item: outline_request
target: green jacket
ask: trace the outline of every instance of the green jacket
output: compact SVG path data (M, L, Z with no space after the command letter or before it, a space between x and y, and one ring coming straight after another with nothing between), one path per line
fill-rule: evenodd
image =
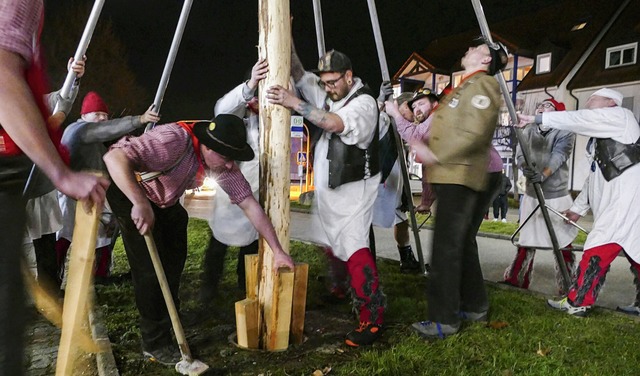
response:
M428 168L427 173L428 181L433 184L454 184L463 185L478 192L486 189L489 149L498 118L499 110L502 104L498 82L492 77L483 72L478 72L465 79L462 83L441 100L434 113L429 144L430 148L438 158L439 163Z

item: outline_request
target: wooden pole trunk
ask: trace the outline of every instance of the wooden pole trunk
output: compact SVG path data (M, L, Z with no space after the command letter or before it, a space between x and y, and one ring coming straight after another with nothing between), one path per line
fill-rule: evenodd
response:
M266 78L260 85L260 174L260 198L262 206L273 224L279 240L285 252L289 254L290 162L290 111L282 106L269 104L262 94L266 88L277 84L287 88L289 84L291 57L291 32L289 0L259 0L259 56L269 61L269 71ZM260 277L259 301L262 314L260 322L263 346L268 350L283 350L288 346L288 341L291 311L290 307L293 291L293 276L282 278L281 273L271 269L273 253L263 238L261 242L259 263ZM289 302L288 316L283 310L282 303Z

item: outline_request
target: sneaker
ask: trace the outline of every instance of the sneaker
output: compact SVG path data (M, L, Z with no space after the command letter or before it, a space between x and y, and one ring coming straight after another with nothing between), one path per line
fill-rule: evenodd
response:
M411 245L410 246L402 247L398 248L400 256L400 271L403 273L414 273L420 271L420 263L416 259L412 251Z
M497 222L498 220L499 219L495 218L494 217L493 222Z
M174 345L170 345L154 350L143 350L143 354L146 359L152 362L160 363L160 364L168 366L175 366L176 363L180 362L182 358L180 353Z
M412 324L412 328L416 333L422 337L427 338L438 338L443 339L458 332L460 326L459 324L455 325L443 324L437 322L429 321L420 321Z
M552 308L563 311L565 311L570 315L578 317L587 317L587 312L592 306L574 306L569 302L567 297L562 298L564 299L558 300L553 300L551 299L547 300L547 304Z
M475 312L459 311L458 313L458 317L463 320L467 321L478 322L484 322L484 323L488 322L488 313L487 311L481 312Z
M616 311L631 315L638 316L640 316L640 307L634 304L626 306L617 306Z
M506 218L504 218L500 221L503 223L506 223L507 222Z
M364 345L369 345L376 341L380 337L381 333L381 326L373 324L369 322L360 322L360 326L356 329L348 333L346 337L345 342L348 346L354 347L358 347Z

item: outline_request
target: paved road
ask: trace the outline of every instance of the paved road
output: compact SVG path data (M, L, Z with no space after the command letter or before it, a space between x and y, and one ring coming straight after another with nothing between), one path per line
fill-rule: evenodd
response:
M610 308L631 303L635 296L635 290L632 282L633 278L626 258L618 257L612 265L605 284L599 296L598 305ZM515 248L508 240L479 236L478 240L480 259L483 269L485 279L489 281L501 281L505 269L511 262L514 256ZM555 260L551 251L537 251L530 289L544 294L550 297L557 294L554 273ZM394 242L392 229L375 228L376 241L378 257L398 260L399 256ZM311 215L306 213L291 212L291 238L308 242L311 238ZM199 218L206 218L211 209L210 195L199 194L186 196L185 205L191 216ZM420 234L425 260L430 258L432 235L432 230L422 229ZM517 222L517 210L513 209L508 212L507 220L511 222ZM591 218L585 218L580 224L589 230L591 226ZM577 257L582 257L580 252Z

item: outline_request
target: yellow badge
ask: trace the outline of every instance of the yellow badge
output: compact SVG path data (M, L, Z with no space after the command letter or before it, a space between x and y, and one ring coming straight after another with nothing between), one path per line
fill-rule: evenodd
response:
M215 129L216 125L216 123L215 122L211 122L209 126L209 131L213 131Z

